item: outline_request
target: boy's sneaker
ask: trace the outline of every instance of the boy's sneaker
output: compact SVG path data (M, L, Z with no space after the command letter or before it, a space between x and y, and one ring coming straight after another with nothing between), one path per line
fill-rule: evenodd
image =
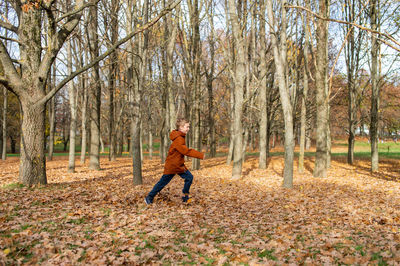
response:
M145 202L148 206L149 205L153 203L153 200L148 196L146 196L145 198Z
M182 201L185 203L190 203L191 200L188 195L186 195L182 197Z

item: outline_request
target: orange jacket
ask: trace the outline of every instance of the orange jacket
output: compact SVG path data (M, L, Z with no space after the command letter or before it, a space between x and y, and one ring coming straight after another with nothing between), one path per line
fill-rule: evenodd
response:
M164 168L164 174L175 174L184 173L187 169L184 163L184 156L195 157L193 158L203 159L205 155L201 152L197 151L193 149L189 149L185 144L185 138L186 134L182 133L181 131L173 130L170 134L170 139L173 141L169 149Z

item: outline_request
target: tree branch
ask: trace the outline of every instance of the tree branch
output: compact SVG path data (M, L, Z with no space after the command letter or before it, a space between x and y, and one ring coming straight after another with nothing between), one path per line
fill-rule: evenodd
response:
M164 16L174 9L182 0L178 0L173 3L167 7L162 10L159 15L149 22L138 29L117 42L101 55L97 57L90 63L82 67L74 72L59 83L57 87L53 88L48 94L37 103L37 105L44 104L49 100L67 83L78 75L82 73L91 68L116 50L119 46L123 44L129 40L134 36L146 30L155 24Z
M9 30L14 32L17 33L18 31L18 27L15 26L10 23L6 22L2 20L0 20L0 27L2 27ZM4 15L1 16L4 18Z
M9 89L13 91L17 94L21 93L20 87L22 86L22 81L13 64L11 57L10 57L4 44L1 40L0 43L0 82L4 85Z
M362 26L353 22L351 22L339 20L329 18L325 18L319 15L311 10L301 6L285 5L286 8L290 8L301 9L305 11L310 13L319 19L320 19L332 22L336 22L338 23L351 25L360 29L385 37L391 41L395 44L399 46L399 47L395 47L393 44L389 43L385 40L378 38L380 41L392 48L400 52L400 42L396 40L390 35L386 33L385 33Z
M70 12L65 14L57 19L55 22L56 23L60 22L61 21L66 18L76 14L80 12L84 9L91 6L95 5L101 0L93 0L95 1L86 4Z
M79 22L82 13L75 13L75 15L71 15L68 20L54 35L50 36L49 44L49 48L44 56L39 68L38 73L39 77L46 78L51 67L51 65L54 61L59 51L63 45L65 41L70 34L75 28ZM84 6L84 0L80 0L76 2L76 9L82 11L82 6ZM52 25L56 25L53 19L52 14L50 11L49 20L52 24ZM52 27L49 28L53 29Z

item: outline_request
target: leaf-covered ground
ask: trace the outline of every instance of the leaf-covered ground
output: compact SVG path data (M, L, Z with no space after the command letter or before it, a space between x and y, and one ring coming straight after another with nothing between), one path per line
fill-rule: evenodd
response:
M195 178L191 189L193 200L190 204L182 204L180 199L183 180L177 175L150 207L144 204L144 196L161 176L162 166L158 160L144 160L144 185L133 187L131 159L121 157L114 163L102 158L102 171L92 171L77 162L77 172L72 174L66 172L67 160L63 157L47 163L49 186L28 188L17 185L18 163L16 157L0 163L0 265L24 263L31 264L143 264L262 264L303 264L394 265L400 263L400 166L398 161L382 161L380 173L370 175L368 161L357 161L355 166L348 166L342 158L334 159L327 179L317 179L312 177L313 160L306 159L306 172L300 175L295 169L293 189L282 189L283 157L272 157L267 170L258 169L258 158L251 158L244 164L242 181L231 181L231 166L226 166L224 158L208 159L202 163L202 170L193 172Z

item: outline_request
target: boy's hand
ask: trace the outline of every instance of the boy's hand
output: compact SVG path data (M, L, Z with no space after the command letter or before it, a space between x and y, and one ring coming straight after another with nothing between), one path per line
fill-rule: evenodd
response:
M206 153L204 153L203 161L204 160L206 159Z

